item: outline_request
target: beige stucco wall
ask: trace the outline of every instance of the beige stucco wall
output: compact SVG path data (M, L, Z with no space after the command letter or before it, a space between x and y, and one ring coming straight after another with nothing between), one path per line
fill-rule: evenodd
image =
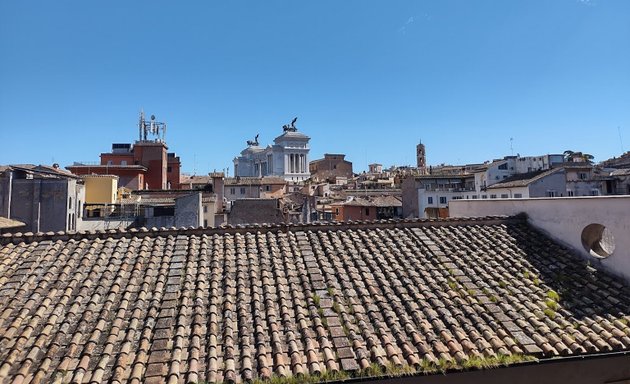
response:
M87 175L81 177L84 181L86 197L85 198L87 204L112 204L116 203L116 197L118 185L118 176L110 175Z
M526 199L468 200L450 201L450 216L455 217L467 217L497 215L513 215L524 212L528 215L528 221L557 240L577 250L580 255L594 264L630 281L630 196L606 196L599 197L546 198ZM582 231L588 225L594 223L601 224L607 228L614 237L615 250L608 258L594 258L582 245Z

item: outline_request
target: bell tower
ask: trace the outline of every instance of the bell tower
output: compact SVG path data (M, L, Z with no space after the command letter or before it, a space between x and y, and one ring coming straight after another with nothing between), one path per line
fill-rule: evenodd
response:
M420 174L426 174L426 158L425 145L421 143L421 140L420 142L416 147L417 163L417 167L420 172Z

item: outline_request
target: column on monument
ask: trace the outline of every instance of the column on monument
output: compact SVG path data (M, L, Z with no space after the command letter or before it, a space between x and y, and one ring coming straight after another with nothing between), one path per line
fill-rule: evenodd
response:
M290 154L290 173L294 173L294 154Z
M283 172L281 173L285 174L288 173L288 165L289 163L288 158L288 154L284 154L284 165Z
M302 173L307 173L307 168L306 159L304 154L301 155L302 159Z

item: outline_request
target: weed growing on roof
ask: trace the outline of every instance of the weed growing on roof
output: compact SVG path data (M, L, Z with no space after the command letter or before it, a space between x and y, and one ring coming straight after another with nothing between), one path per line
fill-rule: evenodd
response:
M531 278L530 277L530 275L529 271L525 270L523 273L523 277L527 279Z
M322 317L321 321L323 326L326 328L328 328L327 318L326 317Z
M624 325L626 325L627 326L629 322L629 320L628 319L624 317L625 318L620 318L619 321L620 322Z
M507 355L499 354L494 357L484 357L480 356L476 357L471 357L465 361L461 364L464 369L483 369L496 368L502 366L508 366L517 363L537 360L533 357L528 355L517 354Z
M420 363L420 367L419 369L421 372L428 373L435 371L435 366L431 360L424 358L423 358Z
M333 307L332 308L334 312L339 314L341 311L341 310L340 306L338 302L334 301L333 303Z
M334 371L328 370L323 372L322 372L320 376L318 381L322 381L326 382L331 381L338 381L347 379L350 377L348 373L344 371L338 370L340 371Z
M321 298L319 295L315 294L313 294L312 297L313 300L315 305L319 307Z
M377 363L372 363L367 367L356 372L355 375L357 377L372 377L381 376L383 373L383 367Z
M361 378L387 376L392 377L410 376L416 374L427 374L457 370L464 370L487 369L510 365L522 362L531 361L535 361L536 357L520 354L504 355L500 354L493 357L472 357L461 363L455 361L442 358L435 362L426 359L422 359L419 366L412 366L407 364L399 365L389 363L384 366L374 362L367 367L351 373L343 371L332 371L328 370L318 374L309 374L283 377L275 375L268 379L263 379L257 378L250 383L255 384L311 384L345 380L351 377Z
M492 296L489 296L489 300L494 303L496 303L500 300L494 295L490 295Z
M332 297L333 295L334 297L335 292L334 288L330 287L328 287L327 291L328 295Z
M547 293L547 297L552 300L556 302L559 302L560 298L559 294L555 291L553 290L549 290Z
M326 382L339 381L344 380L350 377L348 373L344 371L325 371L320 374L308 374L293 376L280 376L274 375L268 379L257 378L250 382L253 384L302 384Z
M456 362L443 358L439 358L436 364L435 365L436 370L443 373L449 370L451 370L457 368Z
M475 296L476 295L476 291L473 289L468 289L467 288L466 293L471 296Z
M505 288L507 287L507 283L503 280L502 279L499 283L499 285L501 288Z
M392 363L388 363L385 367L385 373L391 376L406 376L411 375L417 372L417 369L412 366L406 364L398 365Z
M451 290L452 288L453 290L457 288L457 284L455 280L451 278L449 278L447 284Z
M543 311L546 316L552 319L555 318L556 314L556 313L553 309L547 308Z
M558 309L558 303L555 301L551 299L547 299L545 302L546 305L548 309L555 311Z
M533 283L535 286L539 286L540 285L540 281L538 277L534 277L533 282Z

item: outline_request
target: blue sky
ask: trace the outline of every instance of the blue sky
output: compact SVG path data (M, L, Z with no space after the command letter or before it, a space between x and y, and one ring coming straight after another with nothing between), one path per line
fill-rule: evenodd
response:
M73 161L94 161L115 142L131 142L137 138L137 120L140 109L168 123L167 140L170 150L181 155L184 171L200 174L232 167L232 160L258 132L262 144L270 143L296 115L298 129L311 137L311 160L328 153L345 153L358 172L374 161L387 165L415 164L415 146L420 139L427 146L428 164L478 162L511 154L510 137L514 154L531 155L562 152L567 149L592 153L597 162L630 150L630 0L426 1L169 1L0 1L0 164L25 163L70 165Z

